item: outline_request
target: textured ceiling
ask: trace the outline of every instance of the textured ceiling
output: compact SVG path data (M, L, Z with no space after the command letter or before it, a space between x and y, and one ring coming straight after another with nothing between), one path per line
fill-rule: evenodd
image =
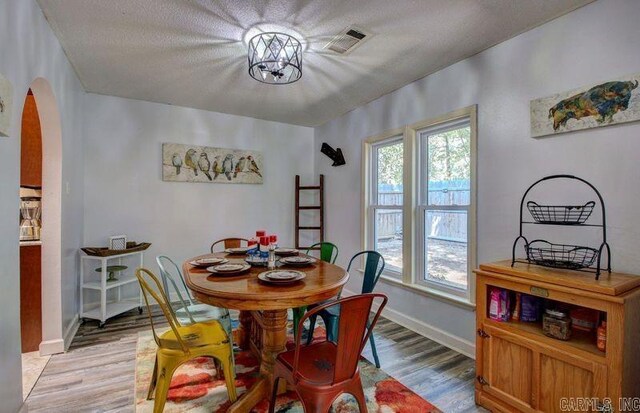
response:
M310 1L221 0L37 0L87 91L91 92L183 106L308 126L316 126L400 87L585 4L592 0L317 0ZM264 22L278 24L303 34L308 46L303 56L303 75L301 80L291 85L264 85L249 77L244 36L251 27ZM330 39L349 25L357 25L372 34L368 40L347 55L337 55L322 49Z

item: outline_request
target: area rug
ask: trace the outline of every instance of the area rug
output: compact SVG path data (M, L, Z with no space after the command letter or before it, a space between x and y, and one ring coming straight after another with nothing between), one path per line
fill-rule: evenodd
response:
M230 405L224 380L215 378L215 366L211 359L202 357L184 364L174 374L164 411L172 413L225 413ZM369 413L440 413L437 408L385 373L382 369L378 369L362 357L359 363L360 372ZM151 413L153 409L153 400L145 400L154 364L156 345L150 331L139 333L136 356L135 409L136 413ZM250 351L235 351L236 369L236 385L239 397L256 381L259 367L257 360ZM295 392L289 391L277 397L276 412L283 413L303 413L303 408ZM333 404L332 413L359 412L357 403L351 395L343 394ZM250 413L268 413L269 402L265 398ZM324 336L324 330L320 328L315 331L314 337ZM293 344L290 338L288 348Z

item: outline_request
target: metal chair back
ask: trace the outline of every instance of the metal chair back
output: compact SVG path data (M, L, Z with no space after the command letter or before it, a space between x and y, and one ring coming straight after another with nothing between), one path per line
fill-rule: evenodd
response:
M223 249L236 248L241 247L243 243L248 244L248 240L243 238L235 238L226 238L218 240L212 243L210 250L212 254L218 244L223 244Z
M376 251L361 251L353 256L350 261L347 268L347 272L349 272L355 260L364 255L365 262L364 267L364 272L362 290L361 289L362 294L371 293L376 285L385 266L385 261L381 254Z
M333 362L334 368L334 376L331 385L353 378L357 370L358 362L363 349L388 299L385 295L373 293L346 297L317 307L309 311L303 316L298 325L298 332L296 336L293 369L293 377L297 378L297 372L299 361L302 326L307 318L315 315L319 312L335 306L340 306L341 315L339 319L336 358ZM374 299L381 299L380 305L376 311L373 319L369 324L369 317Z
M151 310L151 305L149 301L149 295L159 305L182 350L186 353L190 351L180 336L178 329L181 326L171 308L171 306L166 294L158 278L150 271L144 268L138 268L135 273L140 285L147 308L154 338L157 345L161 346L160 340L156 331Z
M308 255L315 248L319 248L320 252L320 258L321 260L329 263L334 264L338 256L339 252L338 248L335 244L328 242L320 242L313 245L307 249L306 254Z

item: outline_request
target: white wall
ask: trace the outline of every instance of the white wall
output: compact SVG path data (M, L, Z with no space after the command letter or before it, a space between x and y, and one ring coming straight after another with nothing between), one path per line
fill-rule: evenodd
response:
M82 221L74 218L82 215L83 190L82 175L83 162L81 120L84 92L57 39L54 35L35 1L0 0L0 72L12 82L14 88L12 126L9 138L0 137L0 232L0 301L2 308L0 320L0 412L16 412L22 403L20 355L19 280L19 253L18 204L20 144L20 128L23 102L30 84L38 77L44 77L50 82L58 104L62 123L63 182L69 182L70 194L62 193L62 232L63 236L62 255L62 312L63 330L77 313L77 287L76 274L77 252L83 232Z
M518 232L518 207L523 191L539 177L556 173L571 173L589 180L601 191L607 206L610 243L613 253L614 270L640 273L640 256L636 253L640 240L640 222L637 211L640 199L637 183L640 179L640 123L635 123L570 133L542 139L531 139L529 129L529 104L530 100L640 71L640 2L633 0L600 0L395 91L315 129L316 149L323 141L342 148L347 160L347 166L333 168L323 154L316 152L316 170L327 175L329 183L327 194L327 238L341 247L341 265L362 246L360 232L361 140L386 130L438 116L474 104L478 105L478 257L480 263L510 257L512 243ZM441 301L413 293L381 282L379 290L390 294L389 306L395 313L409 316L422 323L452 335L463 345L474 341L474 313ZM359 290L360 278L354 276L347 287L353 291Z
M85 245L105 245L110 235L126 234L130 240L153 242L146 256L147 266L156 270L154 256L165 253L180 263L186 258L208 252L211 242L216 239L235 236L248 237L257 229L265 229L279 235L281 245L293 245L294 176L298 174L309 179L313 173L313 129L309 128L199 110L98 95L87 94L86 109L90 117L87 122L85 141ZM264 185L162 182L161 149L163 142L168 142L262 151L264 158Z

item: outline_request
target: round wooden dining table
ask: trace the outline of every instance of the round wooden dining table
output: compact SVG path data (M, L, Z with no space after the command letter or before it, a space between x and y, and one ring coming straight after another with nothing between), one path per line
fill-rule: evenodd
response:
M348 280L349 274L341 267L318 260L314 265L305 267L281 267L304 272L305 278L292 284L278 285L264 283L257 278L259 273L266 271L266 267L253 267L244 274L233 276L212 274L205 269L192 266L189 262L200 258L213 257L227 258L231 262L244 262L244 255L234 255L223 253L215 253L199 256L185 261L183 268L187 285L197 300L214 306L240 310L240 325L234 335L237 344L244 349L249 349L260 359L260 378L228 409L229 413L248 412L261 400L271 396L273 381L273 370L276 356L285 349L286 341L287 309L300 307L321 302L337 295ZM280 384L286 384L281 379ZM278 390L285 391L284 387Z

